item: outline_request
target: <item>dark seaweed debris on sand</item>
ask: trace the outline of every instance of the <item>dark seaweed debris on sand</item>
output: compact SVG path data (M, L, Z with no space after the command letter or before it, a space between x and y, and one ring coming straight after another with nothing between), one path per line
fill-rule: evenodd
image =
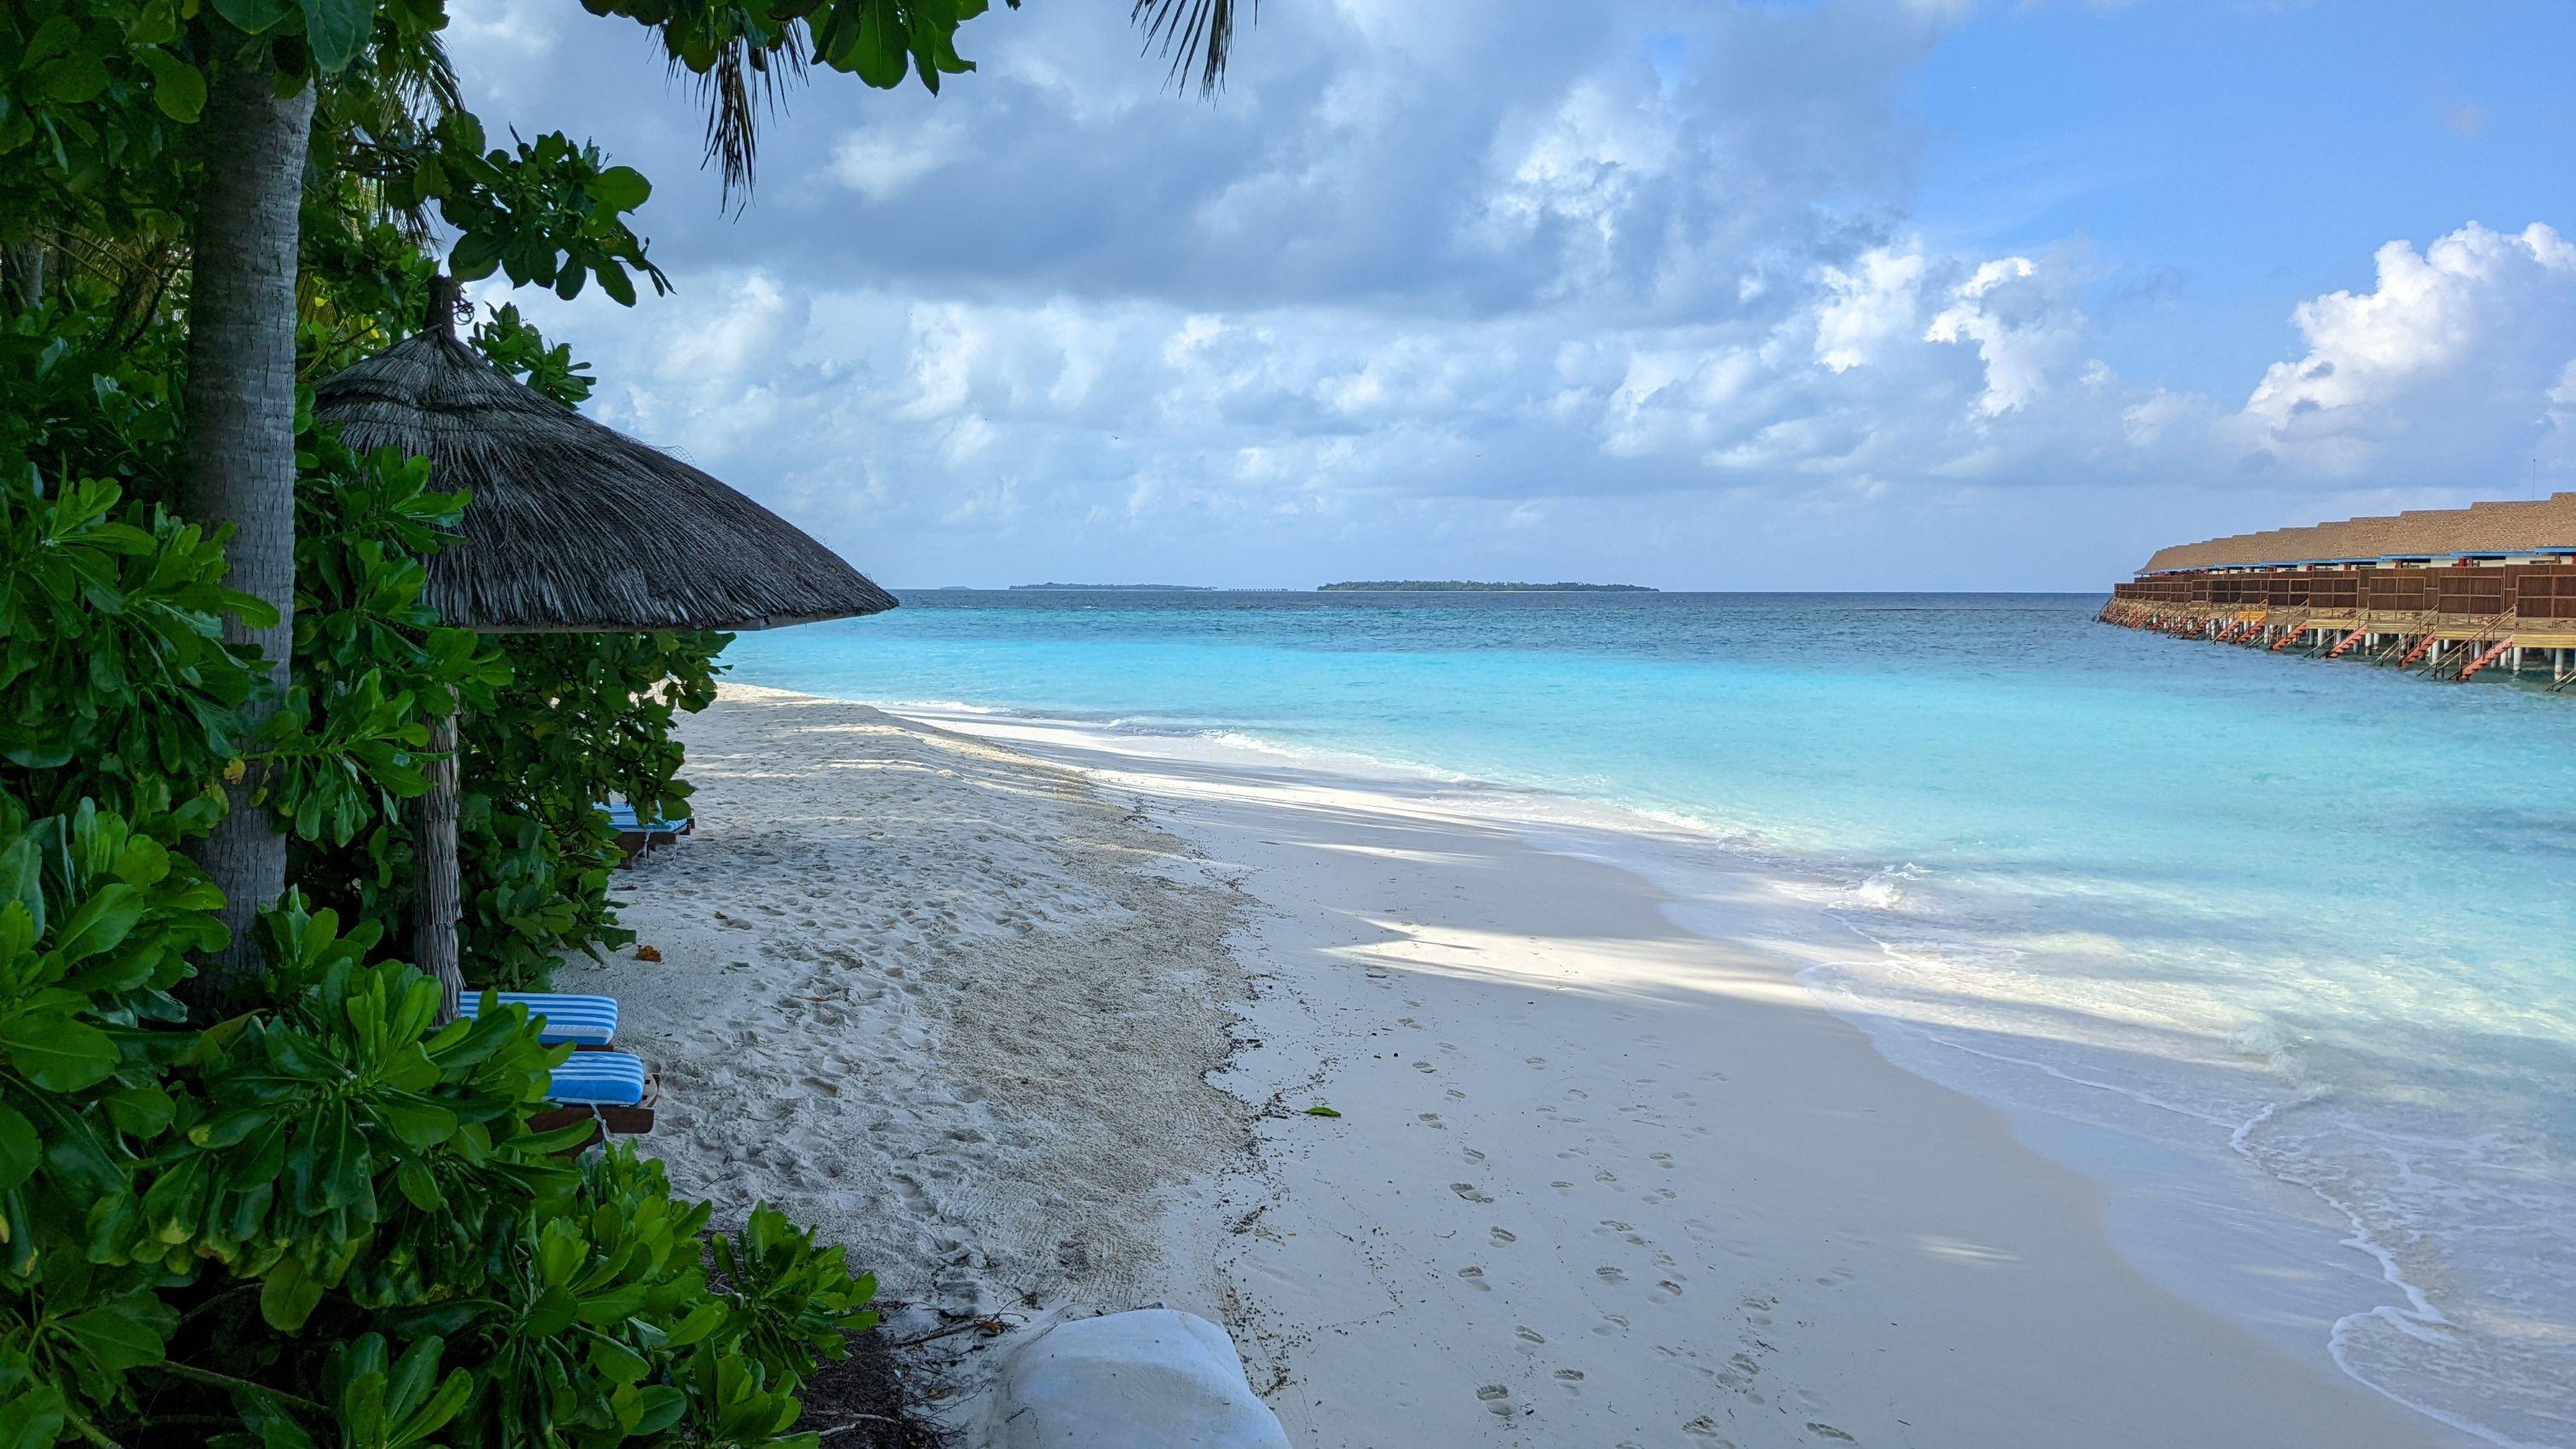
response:
M793 1429L823 1435L823 1449L940 1449L944 1441L920 1410L936 1386L916 1356L900 1355L882 1335L874 1330L849 1336L849 1357L821 1365L797 1389L803 1412Z

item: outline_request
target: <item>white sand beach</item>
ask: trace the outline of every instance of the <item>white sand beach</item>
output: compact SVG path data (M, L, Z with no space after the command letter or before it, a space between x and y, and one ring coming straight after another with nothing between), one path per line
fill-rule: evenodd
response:
M967 1313L1014 1323L1163 1302L1224 1323L1299 1447L1474 1445L2419 1445L2451 1442L2439 1425L2159 1289L2114 1250L2099 1187L2017 1142L2001 1115L1892 1066L1792 978L1815 945L1787 939L1748 881L1738 931L1686 931L1648 880L1480 814L1472 791L1443 791L1159 741L985 717L906 722L864 707L732 685L686 729L698 831L622 879L630 924L663 959L570 964L558 984L623 996L634 1046L662 1070L665 1107L648 1146L727 1217L766 1197L843 1239L920 1332ZM971 1401L981 1334L964 1334L958 1386Z

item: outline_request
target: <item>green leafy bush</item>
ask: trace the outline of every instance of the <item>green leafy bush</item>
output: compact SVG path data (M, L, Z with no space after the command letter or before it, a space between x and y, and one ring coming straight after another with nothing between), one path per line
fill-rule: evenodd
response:
M648 190L641 177L558 135L501 151L441 93L435 0L36 0L0 8L0 896L0 1449L68 1442L257 1445L769 1444L790 1436L796 1384L869 1318L873 1282L765 1206L734 1236L709 1234L706 1205L675 1198L659 1166L621 1146L576 1163L560 1153L587 1130L531 1131L558 1048L493 1000L472 1021L436 1022L436 990L388 944L408 939L413 858L406 804L421 791L430 721L460 715L465 963L478 987L537 984L563 952L623 945L610 888L617 851L594 802L619 793L650 813L685 807L676 720L712 701L720 634L490 637L444 626L423 600L429 568L466 506L406 458L358 454L301 414L292 671L264 726L242 724L265 675L216 621L262 610L225 586L222 540L181 522L183 297L207 65L246 31L292 75L324 77L305 207L299 371L309 383L410 330L425 303L424 207L473 238L465 260L572 293L589 277L623 300L636 270L661 283L626 219ZM228 944L219 895L187 855L226 809L222 783L253 764L289 841L291 892L260 924L269 969L250 998L193 1015L177 994L195 958ZM473 334L493 362L568 404L592 386L582 364L505 308ZM21 288L27 256L48 261L41 286Z
M738 1240L714 1240L726 1287L707 1287L706 1205L674 1200L659 1166L619 1146L574 1168L557 1153L589 1129L528 1130L548 1072L571 1048L541 1045L521 1010L490 1001L476 1018L435 1025L436 987L408 965L373 959L378 931L290 901L269 916L270 1006L200 1028L171 994L191 954L222 943L217 895L181 856L86 801L70 815L34 816L0 793L0 1391L0 1444L34 1444L150 1424L168 1402L190 1417L224 1406L265 1443L291 1443L336 1422L348 1443L614 1443L631 1438L766 1443L794 1421L793 1384L860 1326L873 1285L764 1206Z

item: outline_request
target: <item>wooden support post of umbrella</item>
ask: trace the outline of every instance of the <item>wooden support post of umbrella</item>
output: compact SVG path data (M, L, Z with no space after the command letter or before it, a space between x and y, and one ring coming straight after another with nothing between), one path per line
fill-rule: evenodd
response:
M421 332L323 381L316 389L316 417L339 423L343 440L361 452L389 446L429 460L434 487L470 492L460 534L431 561L426 596L446 624L487 632L743 631L869 614L895 607L898 601L817 541L707 473L585 417L500 373L453 333L459 297L453 280L434 278L428 324ZM464 987L457 937L461 908L457 862L458 776L456 720L449 714L432 728L428 788L417 808L414 955L442 985L442 1020L455 1016Z

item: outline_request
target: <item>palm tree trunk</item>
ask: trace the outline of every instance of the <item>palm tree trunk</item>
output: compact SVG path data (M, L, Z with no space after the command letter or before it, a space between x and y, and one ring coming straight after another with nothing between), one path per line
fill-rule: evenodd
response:
M32 240L0 247L0 282L5 282L5 289L0 292L10 310L18 312L32 311L42 302L49 253L43 240Z
M440 986L439 1022L443 1024L459 1015L464 987L458 940L461 900L458 852L459 776L458 716L451 712L434 717L427 745L432 755L425 768L428 788L418 800L414 841L414 962Z
M231 523L229 584L276 607L276 625L253 630L229 614L222 623L227 640L257 646L278 689L286 684L293 628L296 288L300 198L315 94L311 83L282 100L275 93L275 74L264 67L222 70L212 84L200 127L206 166L197 208L188 317L188 482L185 501L190 520L210 528ZM262 954L252 928L284 891L286 841L269 810L251 801L260 779L256 768L227 787L231 808L196 857L225 897L223 915L232 943L204 963L192 996L210 1005L260 971ZM248 729L262 723L275 709L274 689L255 699Z

